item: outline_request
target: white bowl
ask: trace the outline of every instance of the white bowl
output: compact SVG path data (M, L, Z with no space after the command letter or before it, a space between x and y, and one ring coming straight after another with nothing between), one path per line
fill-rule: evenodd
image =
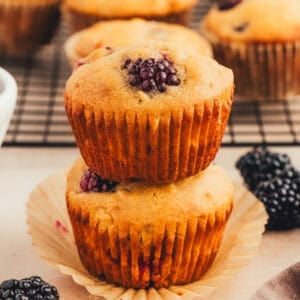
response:
M0 146L1 146L8 128L16 103L17 95L17 85L15 80L7 71L2 68L0 68Z

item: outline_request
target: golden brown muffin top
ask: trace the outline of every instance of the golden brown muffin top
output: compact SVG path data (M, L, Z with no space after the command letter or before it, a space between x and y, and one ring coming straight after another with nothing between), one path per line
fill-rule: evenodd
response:
M172 42L183 47L194 49L203 55L212 56L212 52L209 43L196 32L183 26L159 22L146 21L142 19L134 19L132 20L117 20L104 22L100 22L89 28L81 31L72 35L66 44L67 53L74 61L86 57L95 50L102 47L123 48L143 41L147 39L168 42Z
M65 97L75 105L83 105L88 112L90 106L95 111L102 111L113 114L122 114L126 111L150 113L154 115L161 113L179 110L188 109L197 104L203 104L203 101L212 101L220 96L224 92L232 91L233 87L233 74L231 70L220 65L214 60L195 52L178 48L176 45L162 43L152 42L145 45L134 46L118 51L110 53L92 62L79 67L72 75L68 81L66 86ZM144 91L141 86L132 86L132 70L141 59L144 63L148 59L158 61L167 60L176 74L177 84L166 85L165 91L161 92L156 89L149 91ZM126 68L124 67L127 61L131 62ZM159 83L156 84L158 89Z
M107 223L116 225L119 223L140 223L158 225L162 222L171 221L182 221L196 217L204 216L215 211L221 214L224 212L222 208L227 208L232 204L234 189L231 181L222 168L212 165L207 169L199 174L174 183L162 185L145 185L138 183L119 184L116 188L116 192L83 192L80 187L80 181L84 172L88 168L81 157L74 165L69 174L67 182L67 200L72 203L72 207L77 207L93 212L93 216L107 225Z
M270 42L293 41L300 39L300 0L245 0L239 1L227 0L227 3L232 2L237 2L235 6L228 5L220 8L216 5L210 10L202 25L204 32L217 40L241 41L250 42ZM222 1L226 4L226 0Z
M81 12L93 15L99 15L107 17L123 17L146 16L163 16L171 13L175 13L183 11L192 7L198 0L129 0L65 0L66 5L71 8Z

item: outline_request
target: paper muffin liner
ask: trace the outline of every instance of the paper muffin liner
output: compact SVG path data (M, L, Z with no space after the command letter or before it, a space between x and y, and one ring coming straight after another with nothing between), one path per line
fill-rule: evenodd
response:
M58 24L60 14L59 11L59 6L60 0L46 0L34 1L34 3L28 3L26 0L24 3L6 0L0 2L0 26L5 34L0 34L0 52L11 54L24 54L31 51L37 50L38 46L48 43L52 37L55 30Z
M181 111L171 112L162 118L158 115L149 114L140 112L136 113L128 111L120 114L95 111L90 107L86 107L65 97L66 111L81 153L87 165L101 177L119 182L124 182L134 180L152 184L173 182L197 174L208 167L214 158L220 146L231 109L233 88L231 87L222 92L219 97L201 101L197 104Z
M68 215L65 198L66 180L66 172L60 172L48 178L38 185L31 195L27 204L27 222L32 240L41 258L51 264L59 268L62 273L72 276L73 280L80 285L84 286L92 295L105 297L105 299L129 299L193 299L197 297L201 299L209 299L217 289L225 288L225 284L247 265L258 249L267 219L267 215L263 206L258 200L241 185L236 185L234 207L230 218L218 253L211 268L199 281L186 285L163 288L157 290L153 288L136 290L123 288L100 280L91 276L83 266L77 252L72 229Z
M266 100L282 100L289 99L300 96L300 41L295 42L269 43L242 43L226 42L213 43L215 58L222 64L231 68L234 72L236 80L236 90L237 98L245 99Z
M135 224L119 225L118 229L111 229L104 219L97 223L92 222L93 217L89 212L87 213L79 207L72 206L72 199L67 204L69 214L73 228L76 243L81 261L88 271L96 277L129 288L147 288L151 286L159 289L177 284L184 284L195 281L202 277L211 266L219 249L225 227L232 210L232 203L228 203L219 210L211 213L206 217L192 218L186 221L161 223L154 227L148 232Z
M175 23L187 26L189 21L192 9L187 9L183 11L177 13L173 13L163 16L157 16L153 15L145 16L136 16L136 15L125 17L110 17L98 15L93 15L80 12L64 5L63 10L70 28L74 32L79 31L83 29L91 26L96 23L100 21L107 21L115 19L130 19L138 17L148 20L160 21L170 23Z

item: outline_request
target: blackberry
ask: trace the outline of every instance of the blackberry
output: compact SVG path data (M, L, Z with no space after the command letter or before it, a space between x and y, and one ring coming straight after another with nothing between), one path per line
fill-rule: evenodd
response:
M272 230L286 230L300 226L300 172L294 169L290 169L287 173L268 181L262 182L254 193L264 204L269 216L269 220L267 225L267 229Z
M144 92L157 91L161 93L165 92L167 90L167 86L176 86L180 85L181 81L177 76L177 71L174 67L172 62L171 62L165 58L158 59L150 58L146 59L138 58L135 62L130 59L126 59L122 66L122 69L126 69L128 72L128 83L132 86L140 89L144 91Z
M118 184L119 183L108 180L103 179L99 176L93 171L89 169L84 172L84 173L81 179L80 184L81 189L85 192L115 192L115 188L116 188Z
M81 61L78 61L74 66L74 70L76 70L82 66L85 65L85 62Z
M236 164L236 168L239 169L240 173L249 189L254 193L260 183L282 175L292 168L291 162L288 156L285 154L274 153L270 152L264 148L259 147L247 153L238 160Z
M243 22L245 23L242 23L234 27L234 31L239 32L243 32L249 27L249 23L247 22Z
M20 280L12 279L4 281L0 285L0 299L19 300L59 300L59 294L56 288L50 285L41 278L37 276L31 276L33 277L25 278Z
M242 2L242 0L219 0L218 8L221 10L225 10L230 9L234 7Z

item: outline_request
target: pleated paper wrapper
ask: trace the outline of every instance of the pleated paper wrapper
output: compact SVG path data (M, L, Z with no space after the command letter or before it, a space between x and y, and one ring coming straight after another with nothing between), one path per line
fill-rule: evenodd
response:
M251 99L258 100L291 100L299 98L300 90L300 44L297 40L296 42L270 43L233 43L229 42L225 43L213 43L216 59L221 63L232 69L238 79L236 83L236 90L237 98L247 100Z
M212 267L201 280L184 286L173 286L157 290L152 288L145 290L126 289L97 279L88 273L83 266L78 255L66 206L65 198L66 178L66 172L62 171L49 177L36 187L30 196L27 206L27 221L32 241L42 259L55 266L64 274L72 276L73 280L78 284L85 287L93 296L101 296L108 300L117 299L127 300L166 299L171 300L176 299L209 299L217 289L221 288L237 274L242 268L246 266L255 255L260 244L267 218L265 210L262 204L240 184L235 185L235 202L233 211L226 229L221 247Z

